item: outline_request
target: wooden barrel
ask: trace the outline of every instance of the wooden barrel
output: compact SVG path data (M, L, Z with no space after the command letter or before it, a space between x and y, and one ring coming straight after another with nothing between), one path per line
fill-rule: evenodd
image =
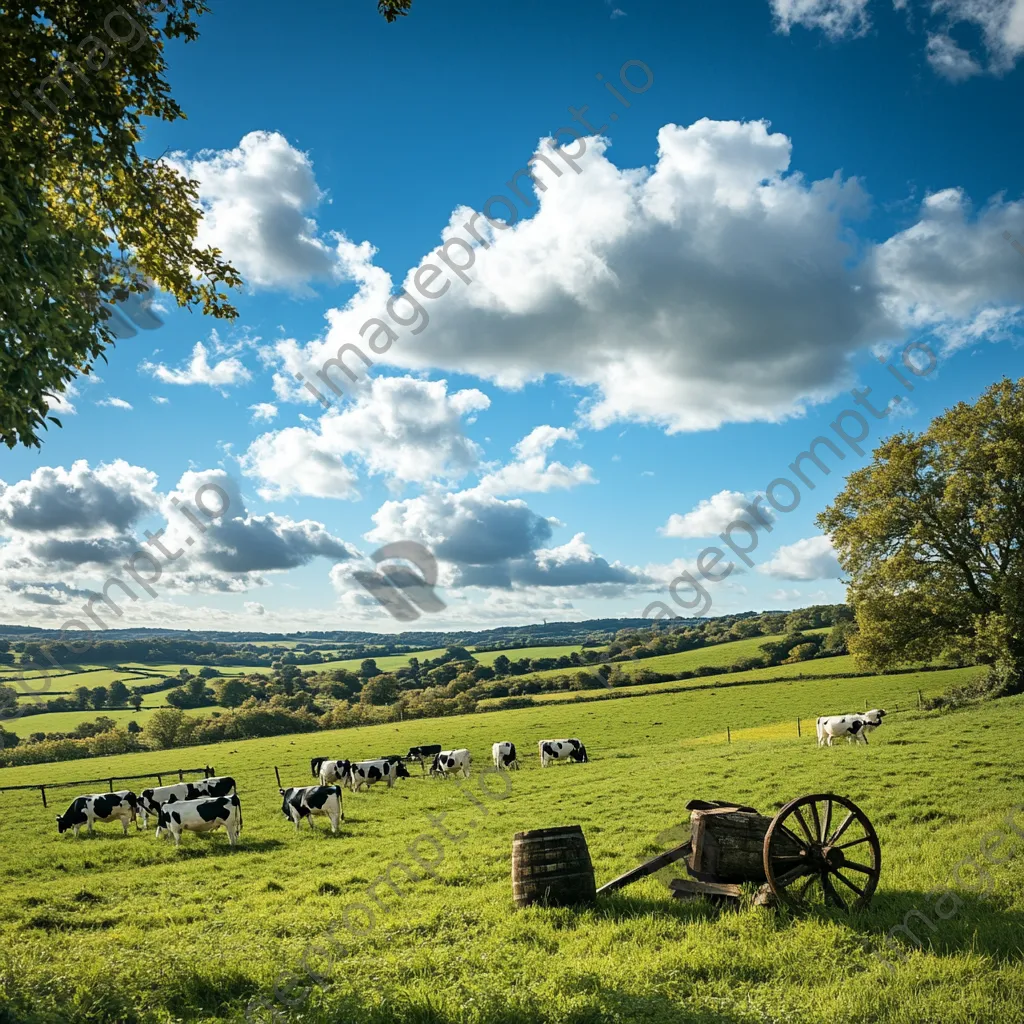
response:
M581 826L572 825L515 833L513 844L512 889L516 905L522 907L538 904L548 906L568 906L596 902L596 886L593 866Z

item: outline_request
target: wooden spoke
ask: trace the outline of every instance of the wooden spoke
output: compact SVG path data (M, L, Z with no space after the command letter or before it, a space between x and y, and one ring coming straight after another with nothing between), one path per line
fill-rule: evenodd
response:
M786 826L784 824L780 824L780 830L781 834L787 837L801 850L807 850L807 843Z
M865 894L864 890L857 886L846 878L836 869L831 869L831 873L861 897L862 899Z
M875 873L875 869L851 860L845 860L839 867L852 869L851 870L870 875Z
M871 836L866 835L859 838L840 845L837 848L841 850L847 849L851 847L871 841ZM835 846L834 843L829 845Z
M812 884L820 877L815 873L810 875L806 880L798 893L798 899L804 900Z
M775 876L775 883L784 889L800 878L805 876L808 872L806 865L802 865Z
M812 844L816 842L816 837L812 834L807 824L800 811L799 807L795 807L793 810L793 814L798 821L807 838Z
M826 903L830 903L842 910L847 910L846 903L834 887L830 880L827 872L823 872L820 877Z
M827 840L827 845L835 845L838 840L845 832L850 825L856 820L857 816L855 812L851 811L843 822L832 836Z
M812 801L810 805L811 814L815 830L815 839L820 843L824 838L821 828L821 823L818 812L816 801Z
M825 812L823 826L820 834L824 843L829 833L831 823L833 803L831 798L827 797L825 804Z

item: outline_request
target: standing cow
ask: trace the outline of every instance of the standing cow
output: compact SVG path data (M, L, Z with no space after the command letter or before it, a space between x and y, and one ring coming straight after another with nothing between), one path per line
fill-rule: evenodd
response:
M818 746L832 746L834 739L846 737L849 742L868 744L867 733L881 725L886 712L880 709L873 709L863 713L840 716L824 716L817 719L816 726Z
M546 767L552 760L565 759L580 763L585 763L589 760L585 746L576 738L567 738L554 740L541 740L538 744L540 754L541 766Z
M430 744L411 747L404 760L410 761L414 760L421 764L421 772L425 770L425 763L427 759L433 760L436 755L440 753L442 748L440 744Z
M94 833L93 822L107 823L120 820L124 835L127 835L129 823L135 821L137 829L138 798L132 791L118 791L118 792L80 796L73 801L64 814L56 817L59 835L71 829L77 839L81 825L86 825L89 833Z
M461 771L463 777L468 778L470 773L471 755L469 749L462 748L454 750L441 751L435 755L430 774L444 777Z
M236 793L226 796L201 798L188 801L171 801L161 805L158 814L158 831L166 830L172 835L176 848L180 846L182 831L207 832L223 827L227 833L229 844L233 848L242 829L242 814L240 802Z
M308 818L310 829L314 830L313 815L324 815L328 817L333 833L337 833L342 815L342 804L341 787L337 785L330 786L314 786L284 789L278 790L283 798L282 813L294 822L297 832L302 818Z
M148 827L148 815L158 816L160 807L169 800L192 801L204 796L216 797L229 795L237 790L233 777L211 777L193 782L185 782L143 790L139 802L140 813L143 828ZM158 825L156 835L160 834Z
M383 759L353 762L350 772L350 782L353 793L364 787L368 787L374 783L382 780L386 781L389 789L393 788L396 778L410 778L407 768L400 762L394 762Z
M322 785L329 785L339 781L343 786L348 779L352 763L348 760L334 760L323 758L316 758L311 760L312 775L319 778Z
M514 743L507 741L495 742L492 746L492 755L495 767L499 769L519 769L516 750Z

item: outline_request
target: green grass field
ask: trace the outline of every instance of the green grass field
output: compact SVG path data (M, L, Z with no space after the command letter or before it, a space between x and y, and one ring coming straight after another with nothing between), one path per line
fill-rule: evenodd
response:
M530 647L501 651L491 651L474 653L474 659L483 665L491 665L498 656L503 654L513 662L523 658L533 659L544 658L556 658L576 652L582 651L582 645L564 645L562 646L538 647Z
M854 679L880 679L890 678L883 676L855 675L856 670L852 658L840 657L733 673L654 683L580 691L557 691L529 695L535 703L544 704L607 699L609 694L620 697L705 689L723 688L750 683L770 683L802 679L830 679L829 669L835 665L835 675L846 676L848 672ZM943 692L949 685L969 680L985 674L984 667L970 667L962 669L946 669L899 674L903 682L893 688L904 702L915 702L918 689L926 697ZM493 707L505 698L488 698L478 702L482 710Z
M1012 741L1024 721L1024 698L1012 698L956 714L892 713L866 746L818 749L812 735L796 739L794 719L871 704L891 708L908 690L909 674L853 680L807 680L502 712L1 771L0 786L157 771L207 762L237 778L245 812L241 847L229 852L224 834L186 835L177 854L170 842L101 825L93 838L58 837L53 818L75 792L51 790L49 811L31 794L0 794L0 921L8 938L0 955L0 1019L32 1024L244 1020L249 1003L264 999L278 1008L280 1020L385 1024L583 1024L590 1021L689 1022L1006 1022L1024 1019L1024 859L1015 846L1024 834L1024 810L981 891L964 862L1021 799L1024 770ZM578 822L583 826L600 884L671 844L691 797L736 799L771 812L792 797L825 789L849 795L868 812L882 840L883 877L872 907L854 915L823 911L801 917L749 907L733 912L673 901L659 879L645 880L587 910L512 910L509 876L514 831ZM273 764L288 784L307 784L311 755L368 756L431 741L472 749L475 775L466 785L416 776L395 787L346 796L342 835L296 833L280 813ZM538 768L536 740L571 735L586 741L592 763ZM506 778L481 776L493 740L516 741L525 769ZM886 951L885 934L916 910L935 923L930 929L911 919L924 948L896 939L902 956ZM937 894L952 885L957 903L940 919ZM253 1008L249 1021L269 1021L268 1011ZM324 943L333 926L344 949ZM390 868L396 890L376 880Z

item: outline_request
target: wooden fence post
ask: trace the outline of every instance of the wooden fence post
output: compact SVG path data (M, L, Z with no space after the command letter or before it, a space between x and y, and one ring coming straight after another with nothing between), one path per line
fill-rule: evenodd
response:
M922 709L923 705L922 692L919 688L918 693L918 709Z
M179 778L179 782L183 782L183 771L179 769L178 772Z
M798 738L802 737L801 736L801 725L799 717L797 720L797 724Z
M731 743L731 733L729 728L727 725L727 743Z
M278 789L282 788L278 767L274 765L274 770L278 785Z
M114 781L112 777L108 781L109 787L109 791L113 793L113 785Z
M162 780L162 776L159 774L157 774L158 783L158 787L163 785Z
M47 806L47 801L46 797L45 786L40 786L41 795L44 808L48 807Z

